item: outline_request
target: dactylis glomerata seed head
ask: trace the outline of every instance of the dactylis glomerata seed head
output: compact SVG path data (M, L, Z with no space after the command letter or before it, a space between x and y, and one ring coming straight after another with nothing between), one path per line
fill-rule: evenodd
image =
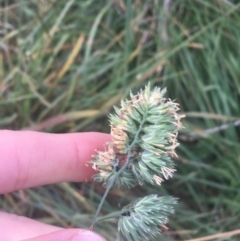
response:
M120 241L147 241L161 233L161 227L165 227L165 225L168 221L168 215L174 213L173 205L177 204L176 203L176 199L167 196L163 197L159 197L154 194L144 197L145 198L140 198L126 206L122 210L122 215L119 220L118 225L118 235Z
M99 171L95 176L95 180L101 182L106 186L111 180L113 176L123 165L127 160L128 166L118 177L114 185L120 188L131 188L138 184L149 183L153 185L160 185L166 179L171 178L175 170L171 157L176 157L175 148L179 145L177 139L178 131L183 127L180 119L184 116L177 113L179 109L178 104L165 97L166 89L162 90L156 86L152 91L150 88L150 83L136 95L131 94L129 99L122 100L120 108L115 107L116 114L110 115L110 119L112 142L108 144L106 152L98 152L93 162L94 167Z

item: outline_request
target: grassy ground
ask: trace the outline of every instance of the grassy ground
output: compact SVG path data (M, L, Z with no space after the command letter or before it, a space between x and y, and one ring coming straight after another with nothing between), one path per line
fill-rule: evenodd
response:
M167 183L159 190L150 186L135 189L127 193L115 189L104 207L103 212L111 212L117 206L145 193L168 193L180 199L176 214L170 221L169 230L165 232L166 239L184 240L219 233L219 240L224 240L224 236L220 233L238 229L240 217L240 165L239 130L240 72L239 64L240 44L240 1L214 0L159 1L155 0L76 1L44 0L2 0L0 30L1 37L0 44L0 128L17 129L28 129L52 132L100 131L109 132L107 116L113 104L118 105L121 98L127 94L130 88L136 91L150 80L153 84L168 88L169 96L181 103L181 111L187 115L184 121L185 128L178 137L182 145L178 150L179 157L176 161L178 170L173 180ZM45 222L66 227L88 227L93 213L103 192L101 185L65 184L58 185L17 192L3 197L0 201L1 208L18 214L36 218ZM98 231L110 240L114 238L116 223L112 221L98 226ZM240 240L238 235L226 240Z

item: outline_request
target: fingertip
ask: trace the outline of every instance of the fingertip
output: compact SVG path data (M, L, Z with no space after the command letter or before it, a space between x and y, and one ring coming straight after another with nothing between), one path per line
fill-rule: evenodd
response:
M43 185L51 184L61 182L79 182L91 180L94 171L89 162L96 150L104 150L105 146L105 143L111 141L111 136L108 134L92 132L63 134L51 134L29 131L0 131L0 150L1 156L0 169L2 170L0 178L0 193L5 193L20 189Z
M107 240L103 238L103 237L96 233L88 230L81 230L76 236L75 235L71 241L105 241Z
M74 229L70 229L66 230L63 230L47 234L37 237L25 240L22 241L106 241L106 239L94 232L88 230Z

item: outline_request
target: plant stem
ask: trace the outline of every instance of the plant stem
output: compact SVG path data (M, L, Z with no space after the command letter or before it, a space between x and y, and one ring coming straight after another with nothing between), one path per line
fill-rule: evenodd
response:
M91 227L93 231L94 227L94 226L96 222L96 220L98 216L104 202L110 190L113 186L119 175L127 168L129 159L129 154L128 157L125 163L119 171L114 173L114 174L110 182L107 186L104 194L99 204L96 212L92 222L92 226Z
M96 220L96 223L100 221L101 221L112 218L121 216L122 215L127 212L131 212L133 210L129 209L125 209L127 210L123 210L115 212L112 213L102 217Z
M130 157L131 159L131 154L133 146L136 144L137 140L139 135L142 130L142 128L145 122L148 110L147 109L143 116L142 120L140 124L137 132L134 139L130 145L128 149L127 158L125 163L118 172L115 172L111 180L107 186L104 194L99 204L96 212L93 219L92 224L90 228L92 231L94 228L94 226L96 222L98 216L104 202L110 190L113 186L118 177L127 167L129 163Z

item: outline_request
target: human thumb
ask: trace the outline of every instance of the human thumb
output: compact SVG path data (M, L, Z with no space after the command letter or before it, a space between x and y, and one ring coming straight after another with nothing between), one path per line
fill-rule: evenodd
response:
M24 241L105 241L107 240L94 232L88 230L74 229L65 229L63 230L62 230L54 232L26 240L21 240Z

